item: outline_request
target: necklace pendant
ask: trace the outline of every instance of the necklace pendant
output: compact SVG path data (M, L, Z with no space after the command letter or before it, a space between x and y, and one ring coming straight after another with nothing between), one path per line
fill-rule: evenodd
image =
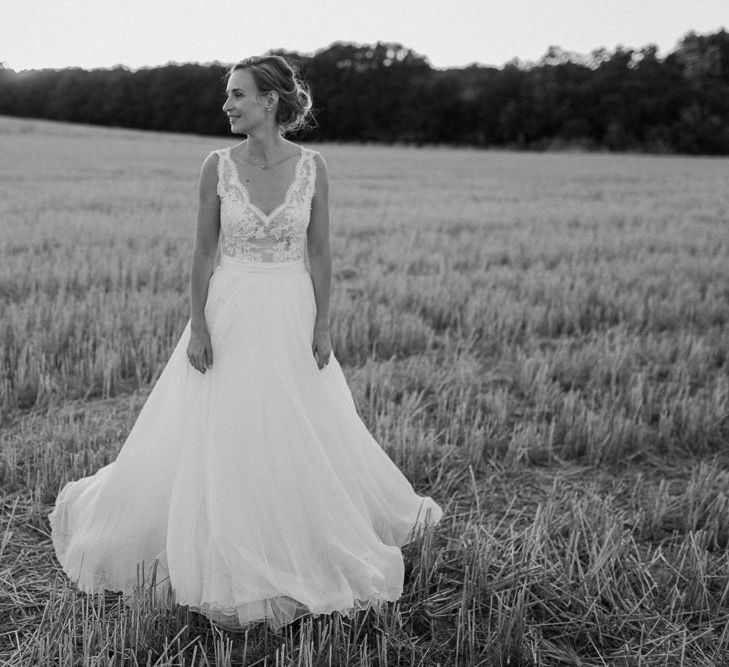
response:
M268 165L264 164L260 164L262 165L259 165L261 169L268 169Z

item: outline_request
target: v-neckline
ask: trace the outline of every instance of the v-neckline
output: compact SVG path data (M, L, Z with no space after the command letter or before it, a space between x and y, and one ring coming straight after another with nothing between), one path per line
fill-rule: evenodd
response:
M293 190L298 181L300 168L304 158L304 148L300 146L300 155L294 168L294 177L285 194L284 200L269 213L265 214L257 205L252 202L248 188L243 183L240 177L237 165L231 155L232 147L228 147L227 156L231 164L235 178L241 190L244 194L248 205L252 209L265 221L267 222L274 218L288 203Z

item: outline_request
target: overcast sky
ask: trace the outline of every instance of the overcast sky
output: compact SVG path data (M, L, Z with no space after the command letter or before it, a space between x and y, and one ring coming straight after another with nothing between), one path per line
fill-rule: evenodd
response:
M176 62L233 62L277 47L309 54L336 41L371 43L379 41L398 42L427 57L434 67L461 67L474 62L499 66L516 57L524 61L537 61L551 45L586 54L599 47L613 48L618 45L638 48L653 42L665 55L689 29L703 34L729 27L729 0L491 0L374 0L355 2L344 0L204 0L0 0L0 62L14 69L77 66L89 68L122 64L132 68Z

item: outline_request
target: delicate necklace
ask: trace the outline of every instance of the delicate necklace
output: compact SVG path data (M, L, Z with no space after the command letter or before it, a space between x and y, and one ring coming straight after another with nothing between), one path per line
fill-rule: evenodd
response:
M253 164L263 170L265 170L287 159L292 156L285 156L279 160L275 162L259 164L260 163L256 162L249 157L248 156L244 156L249 163Z

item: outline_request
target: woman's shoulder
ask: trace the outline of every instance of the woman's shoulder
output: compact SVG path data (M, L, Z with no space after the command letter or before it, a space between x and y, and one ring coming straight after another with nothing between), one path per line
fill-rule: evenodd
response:
M316 179L320 179L322 176L326 178L327 172L327 168L325 160L320 152L308 146L304 146L303 144L297 144L293 142L288 142L291 146L296 148L298 154L300 154L302 159L301 163L311 165L309 169L309 173L313 174Z
M310 153L313 162L316 166L317 170L317 175L321 174L322 176L327 177L327 165L322 153L314 149L308 148L307 149Z
M203 160L201 167L201 176L203 180L217 181L219 174L219 167L224 159L224 156L229 153L229 148L221 148L212 150L207 154Z
M315 158L322 159L324 159L323 158L320 152L310 147L306 146L302 146L302 150L306 152L311 156Z
M216 160L222 156L230 153L232 146L229 146L212 150L206 155L205 160L212 159Z
M212 150L205 156L202 165L202 171L213 171L217 173L219 165L227 159L230 159L231 150L235 146L229 146Z
M321 152L317 150L307 146L300 145L299 147L302 152L304 156L306 156L321 170L326 170L326 162Z

